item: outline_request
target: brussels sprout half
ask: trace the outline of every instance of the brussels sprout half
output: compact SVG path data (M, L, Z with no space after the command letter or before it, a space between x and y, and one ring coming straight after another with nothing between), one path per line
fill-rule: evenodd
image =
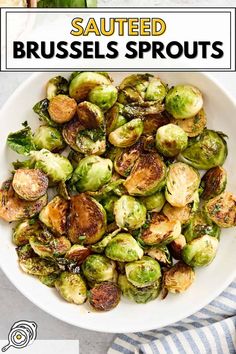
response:
M164 206L162 211L165 216L171 221L175 220L179 220L180 221L182 225L188 224L189 220L191 216L192 209L190 205L188 204L183 207L175 207L171 205L168 203L167 202Z
M19 198L14 191L11 184L11 180L3 183L0 192L0 218L8 222L18 221L26 218L30 218L34 216L40 212L43 207L47 204L47 196L46 194L41 197L35 201L27 201Z
M151 195L160 190L164 187L165 183L166 172L166 168L165 164L162 160L158 154L152 153L147 153L149 154L144 154L139 157L132 168L131 173L124 183L124 185L130 195L137 196L147 196Z
M46 87L47 99L50 100L54 97L60 94L62 94L67 95L69 87L68 86L68 82L64 77L60 76L56 76L56 77L51 78L48 82Z
M102 253L105 249L108 244L112 239L114 237L120 232L120 228L116 229L104 237L103 238L102 240L91 246L91 250L96 253Z
M179 236L181 232L181 224L179 220L170 221L165 215L157 213L152 213L150 222L147 227L142 230L140 237L141 242L146 245L151 246L155 245L162 246L166 245L171 242Z
M187 148L180 154L180 158L187 162L190 165L198 169L202 169L207 170L214 167L222 165L225 161L228 152L227 148L227 144L221 133L215 132L217 131L209 130L205 129L201 135L195 138L192 138Z
M211 263L215 257L218 248L219 242L217 238L207 235L205 235L198 238L193 239L193 240L186 244L182 251L182 258L185 263L189 265L194 267L198 267L205 266Z
M93 103L97 105L104 112L105 112L112 107L115 103L117 99L118 92L115 86L111 85L100 85L95 87L89 92L88 96L88 100Z
M88 191L96 191L104 185L109 182L112 176L112 161L108 159L102 158L98 156L87 156L80 161L77 168L74 171L73 175L71 179L71 184L76 186L76 189L81 192Z
M86 301L87 295L87 290L85 282L79 274L75 274L65 271L64 273L63 271L55 282L55 286L60 295L67 301L78 305L82 304Z
M94 310L99 311L109 311L116 307L120 301L120 290L118 286L112 282L103 282L99 284L97 284L89 291L89 295L88 297L89 303Z
M101 109L96 105L90 102L85 101L80 103L79 104L77 108L77 112L79 120L84 127L90 129L94 129L98 128L103 127L104 123L104 115Z
M176 239L171 242L168 246L171 254L175 259L180 260L182 259L182 251L186 244L186 239L184 235L180 234Z
M158 128L159 128L170 123L170 119L166 112L162 112L162 113L153 114L145 115L145 117L143 121L144 128L143 130L143 134L149 135L153 135L156 134Z
M141 198L141 199L147 210L151 212L160 212L162 209L164 205L166 200L165 197L164 192L160 191L150 196L144 197Z
M152 78L149 83L146 90L145 95L145 100L150 101L155 101L162 102L164 99L167 93L167 86L158 78Z
M136 240L129 234L127 233L119 233L119 234L112 238L112 240L110 241L105 249L105 253L107 257L111 259L116 261L127 262L131 262L142 258L143 254L143 251Z
M130 283L125 275L120 274L118 278L118 284L120 288L123 295L131 300L136 302L137 303L143 304L153 300L157 298L160 292L160 283L159 281L153 285L141 288L138 288L134 286L134 285Z
M81 72L72 79L70 83L69 90L69 95L77 101L82 101L86 99L90 91L95 87L99 85L110 85L111 83L110 79L104 75L100 73L92 72Z
M203 190L202 195L201 193L201 198L205 200L208 200L217 196L223 192L225 190L227 182L227 174L224 168L219 166L216 166L207 171L203 176L201 180L201 187Z
M36 162L35 164L35 168L37 168L43 171L49 178L52 183L57 183L61 181L65 181L69 179L71 177L73 170L73 168L71 164L67 158L59 154L55 154L45 149L41 149L43 150L31 152L31 156L34 161Z
M33 251L30 246L31 245L29 245L28 245L22 247L26 247L28 246L31 248L26 249L25 250L29 255L29 257L24 251L24 256L23 254L19 254L19 265L23 272L33 275L38 276L46 276L54 273L59 271L59 269L57 265L53 260L43 259L34 254L35 255L30 255L30 250L30 249Z
M72 243L85 244L83 245L93 244L99 241L102 237L105 232L106 226L106 213L101 204L100 204L94 199L83 193L71 197L68 217L67 220L67 233L68 237Z
M97 129L85 129L80 131L77 135L76 140L76 144L80 152L86 155L102 155L106 150L106 135L103 129L99 128L95 128Z
M152 285L156 282L161 278L161 268L158 262L152 258L147 256L145 256L140 260L139 260L126 264L125 269L126 274L128 281L132 283L135 287L141 288Z
M62 130L62 134L65 141L73 150L80 152L79 148L76 143L76 139L79 132L85 129L84 127L78 119L77 117L75 118L72 119L72 120L65 124Z
M189 118L195 116L199 112L203 105L203 100L201 92L196 87L189 85L176 85L169 90L166 96L165 101L165 107L168 113L170 113L174 118L178 119L182 119Z
M203 210L199 210L194 213L190 219L188 225L184 228L183 233L187 241L188 242L189 242L195 238L202 236L207 235L215 237L219 240L221 230L220 230L219 226L218 226L209 219L207 215Z
M68 210L69 206L69 202L63 198L59 196L55 196L41 211L39 215L39 220L43 223L54 232L60 235L62 235L66 233L66 223Z
M71 244L69 240L67 238L63 236L56 238L54 238L47 243L44 243L38 240L37 237L32 236L31 238L30 236L29 242L32 248L36 254L43 258L50 258L59 257L65 255L67 251L71 248Z
M119 89L117 101L121 104L126 105L130 103L139 102L139 103L143 102L143 100L142 96L135 88L131 87L126 87L121 90L122 89Z
M141 94L143 94L146 90L148 86L150 78L154 77L153 76L147 73L143 74L132 74L128 76L123 79L119 86L119 89L122 90L128 87L131 87Z
M146 254L156 260L161 266L168 267L172 265L172 257L167 246L161 246L163 247L155 246L148 248L145 250L145 254ZM174 242L176 241L171 241Z
M87 257L91 254L91 250L87 247L85 247L82 245L75 244L66 252L65 257L67 259L75 261L77 264L78 265L82 264Z
M74 116L76 112L77 105L76 101L68 96L60 94L52 98L49 103L48 108L48 112L50 116L51 119L55 122L59 124L65 123L71 120Z
M224 192L219 195L211 199L207 202L205 204L204 208L206 212L208 217L217 225L220 227L227 228L234 226L236 226L236 196L229 192Z
M109 134L109 142L115 146L120 147L127 147L131 146L137 142L141 135L143 131L143 123L141 119L134 119L127 123L126 123Z
M123 149L117 149L114 160L114 170L122 176L127 177L130 173L132 168L143 150L143 144L139 141L130 147Z
M86 258L82 265L82 269L84 277L90 282L94 283L98 283L106 281L111 281L115 279L116 275L116 269L115 271L116 266L115 262L111 260L103 255L97 254L92 254Z
M44 124L49 126L56 127L58 126L58 124L50 118L48 110L49 104L49 100L47 99L43 99L35 104L33 108L33 111L39 116L39 120Z
M123 109L123 115L128 119L136 119L140 118L145 119L146 116L162 113L164 110L164 105L158 102L152 101L149 102L133 103L125 105Z
M65 148L65 143L63 139L62 135L60 131L54 127L47 126L45 125L41 125L36 131L33 136L33 141L36 148L40 150L41 149L46 149L50 151L58 151L64 148Z
M38 169L19 169L15 171L12 182L12 186L14 190L20 198L30 201L34 201L46 194L48 186L48 179L46 175Z
M188 137L184 130L176 125L170 123L159 128L156 133L156 146L158 151L163 155L168 157L172 157L176 156L187 147L188 141Z
M124 195L115 202L114 207L114 212L116 223L120 228L126 229L130 229L132 230L140 228L145 222L146 220L146 209L144 205L139 201L133 197L125 195Z
M206 114L203 108L194 116L195 117L184 119L176 119L172 118L171 121L171 123L175 124L184 130L188 137L195 137L202 133L204 129L206 126L207 121L206 116Z
M182 262L178 262L172 267L163 273L163 287L168 291L172 293L181 293L187 290L192 284L195 278L195 274L193 269L191 266L187 265Z
M106 112L105 116L106 128L106 132L108 136L110 133L118 128L127 122L126 118L122 115L123 105L119 103L115 103L112 108L111 108Z
M29 238L32 236L37 236L42 230L42 228L40 224L37 220L33 219L27 219L23 221L22 221L17 224L13 230L12 239L13 243L18 246L21 246L25 245L29 242Z
M165 195L167 200L172 206L177 207L183 207L192 202L194 199L200 183L200 176L198 172L187 164L181 162L177 162L170 165L168 170L166 182L166 188Z

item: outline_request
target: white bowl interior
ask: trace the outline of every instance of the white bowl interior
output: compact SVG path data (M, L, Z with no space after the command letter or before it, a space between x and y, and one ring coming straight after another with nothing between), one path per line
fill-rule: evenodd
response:
M0 264L3 270L15 286L30 300L45 311L62 320L76 326L88 329L107 332L131 332L149 330L171 324L188 316L200 309L216 297L219 293L223 291L236 275L236 244L235 229L225 229L222 233L219 250L217 256L210 266L197 270L196 279L191 288L183 294L177 295L168 295L165 300L158 299L144 305L136 304L123 298L120 304L112 311L105 313L97 313L90 310L87 305L78 306L67 303L58 296L56 291L41 284L36 278L26 275L19 269L15 249L11 241L11 225L0 221L1 234L0 241ZM205 109L207 113L208 127L225 132L229 137L228 143L229 155L225 165L228 172L228 185L227 189L233 192L236 191L236 180L234 174L236 167L236 162L234 154L236 147L235 133L236 129L236 106L232 99L207 75L200 73L160 73L160 77L171 86L178 83L189 83L195 85L203 92ZM1 128L0 133L0 159L1 163L0 176L0 182L8 177L11 169L11 161L21 158L6 147L6 139L9 132L21 129L21 123L27 120L34 129L38 124L38 119L32 110L33 105L45 96L45 84L49 78L56 75L56 73L41 73L34 75L20 86L16 92L12 95L0 113ZM125 72L115 72L111 73L116 85L129 73ZM59 73L67 77L69 73Z

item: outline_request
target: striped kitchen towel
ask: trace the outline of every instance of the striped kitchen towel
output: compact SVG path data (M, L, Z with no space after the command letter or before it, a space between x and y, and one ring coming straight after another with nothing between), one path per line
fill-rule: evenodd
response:
M123 334L118 335L108 351L108 354L117 354L121 353L126 354L236 354L236 279L221 295L200 311L178 323L156 330L146 332Z

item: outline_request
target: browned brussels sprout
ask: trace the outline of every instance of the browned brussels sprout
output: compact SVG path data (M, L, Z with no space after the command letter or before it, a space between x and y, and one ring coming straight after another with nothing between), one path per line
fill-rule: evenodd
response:
M79 120L84 127L90 129L95 129L103 126L104 122L104 117L103 113L99 107L94 104L90 102L85 101L80 103L79 104L77 108L77 112Z
M188 204L183 207L175 207L171 205L168 203L167 202L164 206L163 210L163 214L167 216L167 218L171 221L175 220L179 220L180 221L182 225L184 225L188 223L191 215L191 206Z
M208 216L214 223L220 227L226 228L234 226L236 226L236 198L232 193L228 192L223 192L223 193L209 200L205 205L205 210Z
M80 131L85 129L84 127L78 119L77 117L75 118L74 118L69 122L64 125L62 132L63 137L66 142L72 149L76 151L80 151L78 145L77 147L76 140L77 136Z
M120 301L120 289L115 283L106 281L108 282L103 282L99 284L97 284L89 291L89 295L88 297L89 303L94 310L99 311L109 311L116 307Z
M115 103L114 106L107 111L105 115L106 127L106 132L108 136L112 131L113 131L121 126L127 122L126 118L122 115L123 105L119 103Z
M60 124L65 123L71 120L74 116L76 112L77 105L76 101L68 96L60 94L52 98L49 103L48 110L51 119L55 122Z
M91 250L89 248L85 247L82 245L75 244L66 252L65 257L66 258L70 260L75 260L78 265L82 264L87 257L91 254Z
M186 240L184 235L180 234L176 239L171 242L168 246L170 250L170 252L173 256L175 259L180 260L182 259L182 251L184 247L186 244Z
M158 246L156 245L163 246L171 242L179 236L181 232L181 225L179 220L170 221L165 215L157 213L152 213L151 219L149 224L148 227L143 229L141 234L140 236L140 240L146 245L153 246L151 245Z
M181 293L187 290L192 284L195 278L195 274L193 269L191 266L187 265L182 262L178 262L172 267L166 271L164 272L163 279L163 287L168 291L172 293Z
M87 290L86 285L83 279L79 274L75 274L65 271L64 272L63 271L55 282L55 286L60 295L67 301L78 305L82 304L86 301L87 295Z
M8 222L17 221L26 218L30 218L34 216L40 212L43 207L47 204L47 196L46 194L37 200L35 201L27 201L19 198L14 191L11 184L11 180L6 182L4 182L0 190L0 218Z
M19 197L25 200L32 201L34 201L46 194L48 186L48 179L46 175L38 169L20 169L16 170L13 177L12 186L15 191Z
M20 246L26 245L29 241L29 238L33 236L37 236L42 230L42 228L40 224L37 220L33 219L26 219L26 220L19 222L16 226L13 231L12 240L15 245Z
M44 223L44 224L54 232L61 235L66 233L66 222L69 205L68 201L63 198L59 196L56 196L42 209L39 215L39 217L40 221Z
M204 175L201 180L201 186L203 189L201 196L204 200L208 200L217 196L222 193L225 189L227 182L227 174L224 168L220 166L216 166L208 170Z
M67 231L68 237L72 243L76 243L88 245L89 244L93 244L99 241L102 237L105 232L106 228L106 214L101 204L100 204L94 199L83 193L71 197L70 203L69 214L67 220Z
M171 121L172 123L177 125L183 129L189 137L195 137L202 133L205 127L207 122L206 118L206 114L204 110L205 109L201 109L194 117L185 119L176 119L172 118Z
M151 195L160 190L164 187L165 183L166 172L166 168L165 164L158 154L152 153L147 153L149 154L144 154L139 157L135 163L133 167L129 176L124 183L124 185L130 195L137 196L147 196Z

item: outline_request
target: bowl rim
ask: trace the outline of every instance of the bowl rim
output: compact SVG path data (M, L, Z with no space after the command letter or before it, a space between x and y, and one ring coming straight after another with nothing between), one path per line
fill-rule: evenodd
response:
M106 321L103 326L101 320L101 328L98 328L96 324L79 324L79 325L69 318L64 318L64 316L50 308L40 303L40 300L35 299L32 294L14 282L14 278L8 270L7 266L3 264L0 258L0 268L16 289L35 305L42 310L53 317L58 319L64 322L79 328L83 328L87 330L108 333L133 333L152 330L148 324L149 323L139 325L137 329L131 331L125 328L125 322L124 325L124 330L116 331L112 330L112 326L106 326ZM191 309L187 308L178 315L173 315L171 321L165 320L163 325L156 325L155 329L162 328L171 325L188 317L197 312L207 305L223 292L236 276L236 269L225 278L220 287L211 292L211 296L206 297L204 301L193 303ZM38 72L31 75L19 85L9 97L0 110L0 117L3 113L7 109L16 96L38 77L47 72ZM215 78L208 73L200 72L193 72L207 79L221 90L221 83ZM223 90L225 95L235 108L236 110L236 98L224 88ZM155 72L161 75L161 72L150 70L153 74ZM59 71L57 72L48 72L57 74ZM115 71L118 72L125 72L123 71Z

